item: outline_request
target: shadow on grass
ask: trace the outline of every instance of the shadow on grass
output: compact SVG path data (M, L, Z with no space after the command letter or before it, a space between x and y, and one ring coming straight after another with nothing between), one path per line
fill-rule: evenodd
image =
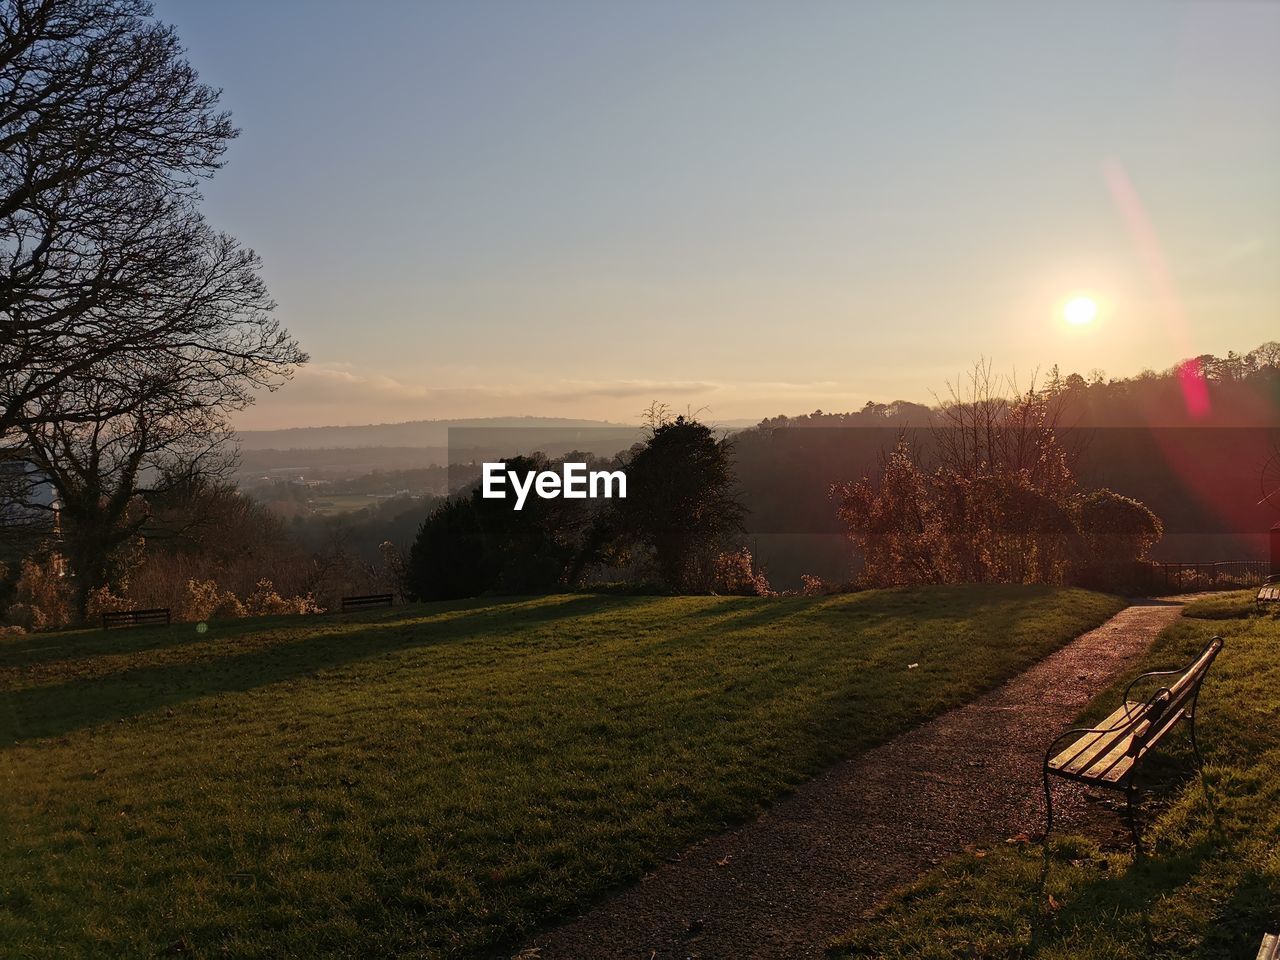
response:
M1254 957L1264 933L1280 930L1280 885L1273 879L1251 868L1244 871L1231 897L1220 904L1215 912L1196 955L1207 960L1219 960L1226 957Z
M211 694L245 691L406 648L449 644L468 639L487 621L502 616L505 627L513 632L534 624L594 614L620 605L616 597L583 595L525 607L529 597L493 602L465 614L436 621L398 617L354 622L328 619L297 639L222 658L136 668L109 676L21 689L4 695L4 707L0 712L0 743L11 744L26 740L59 736L83 728L143 714ZM305 630L295 619L282 618L263 627Z
M622 610L640 612L665 597L574 594L543 597L492 598L315 619L275 618L226 630L227 639L278 630L282 640L260 648L210 656L210 639L216 644L219 630L203 636L200 659L122 669L114 673L23 688L4 695L0 711L0 745L50 737L174 706L206 695L243 692L407 648L453 644L478 635L516 637L528 627ZM997 633L1020 618L1017 606L1008 603L1014 589L1034 597L1050 591L1031 588L996 590L994 596L944 588L918 603L912 594L892 590L863 595L837 595L824 600L792 599L766 600L744 606L740 597L692 606L663 638L645 630L645 656L684 645L721 640L731 632L756 628L774 628L786 621L808 617L824 630L847 615L852 625L905 616L916 621L974 619L994 622ZM68 635L62 659L83 661L99 655L149 651L158 647L181 648L170 632L137 630L124 635L87 633ZM41 652L38 647L26 646L26 653Z
M1073 930L1091 928L1101 915L1111 917L1113 922L1129 920L1141 931L1149 954L1154 956L1158 951L1151 922L1151 908L1156 903L1190 881L1215 851L1214 845L1206 840L1170 856L1134 858L1128 869L1087 884L1070 898L1070 903L1054 910L1047 890L1050 871L1055 868L1068 869L1071 858L1059 859L1046 849L1033 909L1030 949L1032 955L1071 934Z
M409 605L363 612L347 613L328 612L304 617L289 615L209 621L209 634L198 635L195 622L177 622L167 627L126 628L109 631L93 628L55 633L37 633L0 642L0 667L20 667L91 658L95 656L130 654L182 646L186 640L203 642L223 637L237 637L254 632L278 629L295 629L305 625L322 632L352 624L397 623L473 609L480 611L527 603L531 597L502 597L498 598L477 598Z

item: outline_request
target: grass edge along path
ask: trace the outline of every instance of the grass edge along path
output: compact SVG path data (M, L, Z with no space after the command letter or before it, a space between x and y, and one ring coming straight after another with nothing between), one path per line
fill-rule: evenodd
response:
M1009 960L1149 960L1153 958L1220 960L1254 957L1263 932L1280 930L1280 684L1280 616L1255 611L1252 590L1207 598L1186 606L1183 620L1164 630L1137 672L1183 664L1214 635L1222 635L1226 643L1203 688L1197 725L1213 803L1211 810L1194 773L1189 748L1177 737L1144 781L1144 839L1150 849L1147 858L1100 847L1093 839L1069 834L1051 839L1047 868L1040 844L979 849L949 861L897 893L869 919L856 923L832 955L841 958L1005 958ZM1119 684L1099 696L1082 719L1093 722L1113 708L1124 686Z
M1096 593L1028 587L938 587L811 599L558 597L423 606L389 614L220 626L203 637L136 631L19 638L0 644L0 717L6 725L0 764L0 945L24 957L196 955L293 958L328 954L481 957L637 877L661 858L734 823L835 761L989 689L1115 612L1123 602Z
M966 849L1034 831L1042 816L1039 765L1045 731L1064 727L1104 688L1129 671L1146 652L1161 629L1181 616L1182 600L1138 601L988 692L831 767L742 827L717 834L653 870L646 878L532 942L542 960L610 960L751 957L757 960L817 960L824 945L846 928L849 918L873 909L887 892L925 873L942 860ZM1068 822L1087 812L1080 799L1059 796L1059 815Z

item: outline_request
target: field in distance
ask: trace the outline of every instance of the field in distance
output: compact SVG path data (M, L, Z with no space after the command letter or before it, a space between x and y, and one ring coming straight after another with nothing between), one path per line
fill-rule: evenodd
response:
M23 957L198 955L249 957L336 955L472 957L511 944L704 835L746 817L825 766L988 689L1119 610L1122 600L1081 590L987 585L890 590L814 599L573 595L421 605L373 614L229 622L201 635L185 624L166 630L45 634L0 640L1 875L0 943Z

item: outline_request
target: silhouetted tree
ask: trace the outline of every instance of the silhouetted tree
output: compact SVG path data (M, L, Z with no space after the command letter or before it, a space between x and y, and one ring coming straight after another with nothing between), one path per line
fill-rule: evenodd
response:
M520 511L514 510L511 499L484 499L478 485L466 497L455 497L435 509L423 523L412 546L406 568L406 592L422 600L451 599L490 593L521 594L542 593L566 586L582 565L575 562L583 550L584 535L591 523L591 508L587 500L529 496ZM504 470L522 476L554 468L556 464L537 454L511 458L504 462Z
M682 592L702 592L709 588L713 574L713 559L722 551L733 546L729 539L741 531L744 511L735 494L729 441L716 438L709 427L683 415L669 420L661 410L650 426L648 440L633 453L627 465L628 497L617 504L618 530L630 544L650 552L658 577L667 587Z
M197 208L197 182L214 171L234 130L226 113L217 111L218 92L200 84L172 29L155 21L144 0L0 0L0 322L0 449L33 463L58 491L67 551L83 615L87 595L109 579L112 555L148 522L143 481L216 462L228 414L250 403L255 388L275 386L307 357L274 318L256 254L207 226Z
M454 599L477 596L491 589L496 582L497 574L494 554L487 547L476 504L472 497L456 497L447 500L435 508L422 524L411 547L406 567L405 593L412 598L425 601Z
M228 141L236 134L228 115L217 108L218 92L200 83L172 29L156 21L146 0L0 0L0 337L0 441L18 427L52 421L101 421L101 409L70 405L93 396L91 390L57 390L71 377L106 379L127 394L125 378L143 369L200 383L229 382L221 400L244 400L250 387L273 384L304 356L269 316L271 304L257 275L257 257L207 226L196 211L197 183L218 168Z

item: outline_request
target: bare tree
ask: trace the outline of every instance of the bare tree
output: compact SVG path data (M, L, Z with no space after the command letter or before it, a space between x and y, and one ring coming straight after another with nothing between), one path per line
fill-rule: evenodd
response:
M63 404L78 410L99 410L96 420L44 419L24 425L25 457L57 489L62 548L73 574L78 614L83 618L92 592L113 580L113 562L121 548L144 532L153 514L147 501L195 474L214 475L222 464L220 455L225 435L216 408L190 402L181 394L181 382L139 372L123 393L112 379L79 377L65 381L50 394L51 406Z
M148 500L172 480L215 469L223 460L228 414L249 404L256 388L275 388L306 356L272 315L274 306L260 277L258 256L209 226L198 211L198 183L216 170L235 128L217 106L218 92L200 83L172 29L156 21L146 0L0 0L0 373L0 452L30 462L57 490L65 548L75 579L82 616L89 594L109 580L112 558L149 523Z
M44 398L67 378L82 375L123 354L189 354L192 350L232 361L237 344L216 332L190 326L190 309L170 309L185 291L171 282L175 269L187 275L186 300L197 298L197 279L180 254L193 250L192 235L208 233L194 213L198 182L218 168L228 141L236 135L228 115L217 108L219 92L200 83L172 29L156 21L146 0L0 0L0 441L21 424L53 415ZM63 399L55 413L62 418L93 420L98 411L68 409ZM251 258L251 252L224 250L221 258ZM210 253L206 235L197 246Z

